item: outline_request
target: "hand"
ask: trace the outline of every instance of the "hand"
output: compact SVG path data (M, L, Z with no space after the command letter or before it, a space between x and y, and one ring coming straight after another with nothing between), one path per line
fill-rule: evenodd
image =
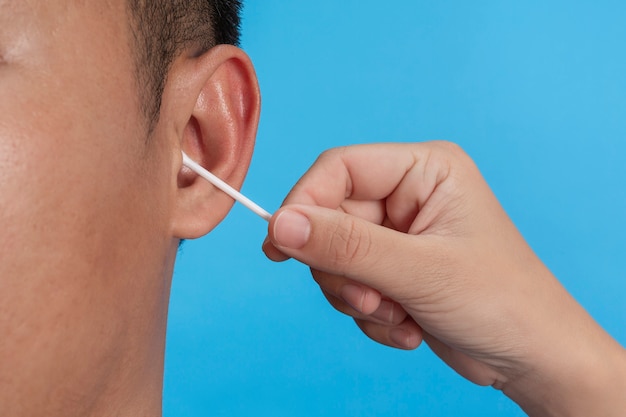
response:
M620 385L626 378L623 349L604 333L562 287L527 245L501 207L469 157L455 145L443 142L432 143L367 145L337 149L324 153L293 189L284 202L284 207L273 216L264 250L269 258L278 261L293 257L311 266L313 276L330 302L336 309L353 317L363 332L376 341L399 348L412 349L425 340L436 354L462 375L476 383L502 389L528 411L543 415L571 408L584 413L584 405L579 405L575 393L590 394L584 388L594 379L589 370ZM563 379L587 374L582 381L564 385ZM605 365L606 357L616 358L619 367ZM572 364L582 364L584 368L572 370Z

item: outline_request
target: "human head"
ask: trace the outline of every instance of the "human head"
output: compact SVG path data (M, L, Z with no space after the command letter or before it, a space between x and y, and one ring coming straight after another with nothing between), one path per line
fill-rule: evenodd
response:
M241 185L250 161L259 113L259 93L253 69L245 54L233 45L210 47L220 39L216 35L202 48L185 37L174 39L169 52L154 43L141 20L153 25L156 20L137 18L136 12L150 12L157 2L183 23L187 9L166 7L183 1L159 2L56 0L0 0L0 226L0 351L0 410L3 415L125 415L158 414L162 381L165 320L173 265L180 239L206 235L227 213L233 201L182 167L181 150L237 188ZM166 14L162 24L154 26L155 32L170 26L172 15ZM218 13L215 7L236 2L206 2L207 10ZM154 62L166 65L160 73Z

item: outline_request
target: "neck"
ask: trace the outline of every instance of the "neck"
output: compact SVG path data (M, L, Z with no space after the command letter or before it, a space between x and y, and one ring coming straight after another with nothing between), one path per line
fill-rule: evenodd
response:
M0 406L3 415L20 416L146 416L161 416L165 337L169 296L174 259L173 254L161 268L144 268L133 268L123 265L117 270L111 266L102 268L107 274L93 276L78 270L74 276L53 277L47 271L27 283L16 278L20 287L18 291L0 293L0 305L13 314L5 321L0 314L0 329L4 337L0 342L0 357L12 359L0 361Z

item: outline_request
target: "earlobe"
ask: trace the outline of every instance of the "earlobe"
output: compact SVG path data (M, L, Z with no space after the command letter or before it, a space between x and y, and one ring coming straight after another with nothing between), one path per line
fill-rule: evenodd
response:
M250 163L257 129L260 109L260 93L252 64L244 52L234 46L219 45L198 58L190 58L172 70L170 77L190 77L183 83L172 82L178 89L172 93L180 96L174 101L186 103L180 107L178 118L186 121L180 135L180 148L195 161L235 188L241 187ZM199 177L181 163L176 182L172 229L172 236L183 239L191 239L205 235L223 219L233 205L232 199Z

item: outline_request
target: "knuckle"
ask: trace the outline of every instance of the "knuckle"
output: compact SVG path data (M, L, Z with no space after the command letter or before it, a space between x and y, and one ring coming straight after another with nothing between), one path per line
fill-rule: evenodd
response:
M467 170L475 166L471 158L465 150L459 145L455 143L451 142L442 142L442 149L446 154L450 161L453 161L454 165L462 167Z
M442 140L435 143L442 149L442 150L452 155L453 156L457 156L464 155L466 154L462 147L456 143L449 141Z
M347 147L343 146L341 147L336 147L326 150L321 153L317 159L316 163L323 163L336 160L341 159L347 150Z
M347 266L362 262L367 258L371 250L371 239L368 230L364 228L359 228L355 220L348 217L345 221L338 224L335 230L331 235L329 251L330 261L343 272Z
M468 178L472 178L478 171L472 159L461 146L453 142L445 141L438 141L433 144L432 152L428 161L432 168L436 171L443 173L442 177L452 182L457 182L461 183L466 182Z

